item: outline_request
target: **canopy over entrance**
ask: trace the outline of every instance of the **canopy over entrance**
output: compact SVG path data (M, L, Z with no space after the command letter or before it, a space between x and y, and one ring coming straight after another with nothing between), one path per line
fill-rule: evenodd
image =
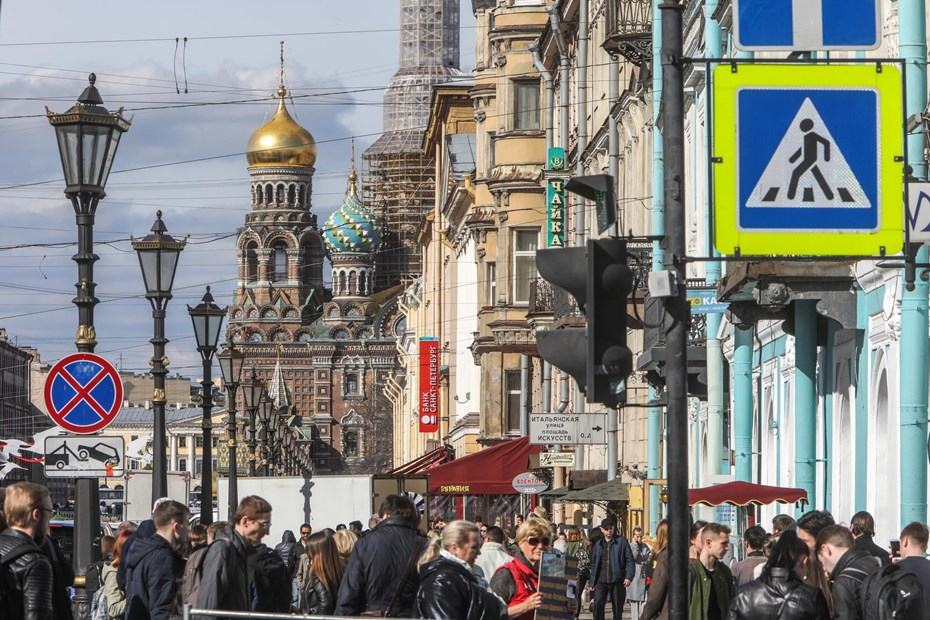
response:
M527 471L529 463L529 454L539 454L541 446L529 444L529 437L523 437L502 443L444 464L432 466L421 472L430 477L429 494L458 495L470 495L517 494L512 485L513 478Z
M629 485L623 482L619 479L615 479L586 488L572 491L552 501L570 503L600 502L625 501L629 501Z
M737 481L708 487L689 489L689 505L704 504L710 506L718 506L722 504L730 504L741 506L752 504L762 505L774 503L791 503L802 502L807 503L808 500L806 490L799 488L779 487L769 486Z

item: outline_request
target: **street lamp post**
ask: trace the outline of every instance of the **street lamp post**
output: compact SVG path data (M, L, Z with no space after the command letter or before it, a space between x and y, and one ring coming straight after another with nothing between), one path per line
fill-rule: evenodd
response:
M244 401L244 404L249 417L250 425L250 429L248 443L250 453L249 462L249 470L248 475L253 478L256 474L256 419L257 411L262 399L265 389L264 382L257 377L255 368L252 367L250 376L248 382L242 384Z
M55 129L66 187L64 194L72 203L78 231L78 251L72 258L78 267L76 294L72 301L77 306L79 319L75 343L79 352L93 353L95 348L94 308L97 303L93 270L94 264L99 258L93 251L93 229L96 210L100 199L105 198L105 188L121 136L130 127L130 121L122 117L122 109L112 113L105 108L99 92L95 87L96 75L90 74L89 83L73 106L64 113L55 114L46 107L47 120ZM84 584L85 569L96 560L93 543L98 534L99 524L99 492L96 478L78 478L75 485L76 512L75 516L73 566L77 577L75 581L76 591L73 606L76 617L83 618L90 607L90 598Z
M228 478L228 521L233 521L238 505L237 474L237 448L236 411L236 393L239 383L244 362L244 354L235 348L230 340L223 344L224 350L216 356L227 392L227 399L228 409L227 422Z
M169 361L165 355L165 346L168 342L164 331L167 302L172 298L172 287L180 254L186 243L186 239L179 241L166 234L167 229L161 218L162 212L157 210L156 219L151 229L152 233L141 239L130 238L132 245L138 255L146 291L145 296L150 301L154 326L154 335L150 341L154 347L151 361L154 386L153 395L154 428L153 435L153 468L152 501L167 496L166 422L165 415L166 398L165 389L165 378Z
M214 302L208 285L202 302L195 307L188 307L197 343L197 349L202 359L202 423L203 441L201 487L201 524L208 525L213 522L213 479L212 456L212 387L212 361L216 352L223 320L228 308L219 308Z
M262 399L258 409L258 416L261 423L261 433L262 475L266 476L270 476L270 462L272 455L272 447L270 443L272 428L272 415L274 411L274 404L266 395Z

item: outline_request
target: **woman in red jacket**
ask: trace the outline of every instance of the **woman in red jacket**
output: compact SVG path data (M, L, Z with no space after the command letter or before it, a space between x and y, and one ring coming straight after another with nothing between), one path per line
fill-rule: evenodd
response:
M509 619L530 620L534 617L535 611L542 606L542 597L538 590L538 571L543 552L549 550L552 541L548 522L531 517L518 528L515 540L516 548L513 560L497 569L490 582L491 590L507 603Z

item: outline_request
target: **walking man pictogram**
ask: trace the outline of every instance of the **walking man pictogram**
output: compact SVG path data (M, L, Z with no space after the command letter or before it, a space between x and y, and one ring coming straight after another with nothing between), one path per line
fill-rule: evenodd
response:
M796 151L789 159L789 163L793 163L803 156L802 160L793 170L787 195L788 199L794 199L802 176L809 170L816 180L827 199L832 200L834 195L817 164L818 158L818 143L823 145L823 161L830 162L831 142L813 131L814 123L809 117L800 122L799 127L805 134L803 138L803 146Z

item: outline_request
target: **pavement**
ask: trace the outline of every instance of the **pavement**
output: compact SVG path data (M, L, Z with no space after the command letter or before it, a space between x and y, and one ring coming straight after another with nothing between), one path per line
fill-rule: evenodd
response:
M593 620L593 614L587 610L590 605L586 603L582 612L579 617L579 620ZM629 603L625 603L622 620L629 620L633 620ZM605 610L606 620L612 620L611 615L611 609L609 601ZM621 620L621 619L612 619L615 620Z

